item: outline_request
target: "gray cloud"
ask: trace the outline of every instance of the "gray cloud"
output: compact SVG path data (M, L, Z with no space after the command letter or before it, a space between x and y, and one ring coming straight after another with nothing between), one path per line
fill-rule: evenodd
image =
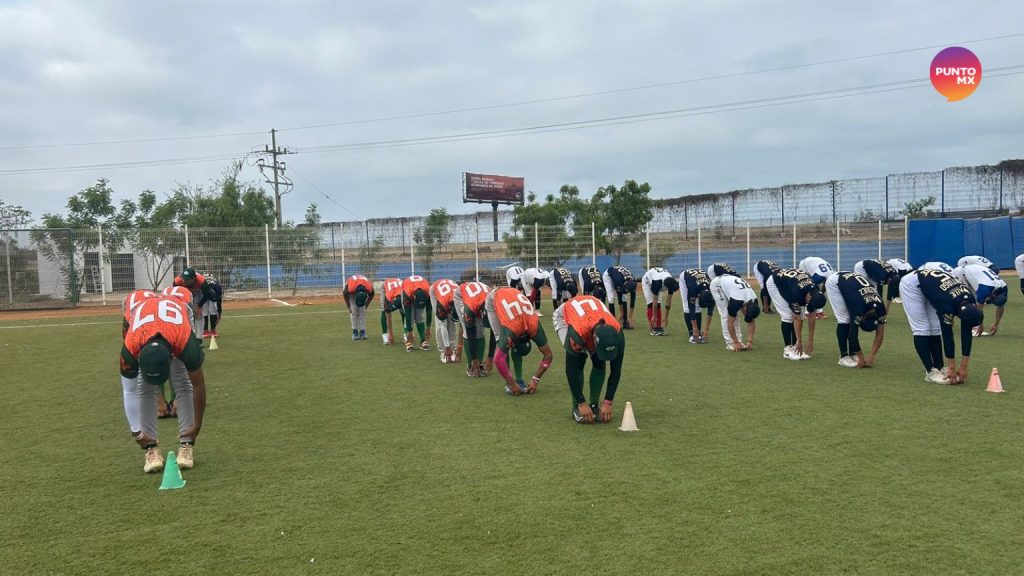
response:
M0 85L5 101L0 113L5 146L244 132L265 134L212 139L4 151L0 169L91 164L231 153L240 155L269 143L269 129L432 112L576 94L747 71L1012 33L1024 10L1018 2L989 2L965 12L962 3L940 2L830 4L729 2L552 3L548 2L293 2L286 5L234 2L166 4L45 0L1 5ZM460 206L460 172L475 171L526 176L528 187L543 195L571 182L585 191L629 178L651 181L657 197L992 162L1020 155L1024 75L986 80L968 100L949 104L929 87L777 107L498 139L328 153L300 153L315 146L494 130L710 105L923 77L936 49L877 58L527 106L280 133L279 143L300 150L287 164L360 217L421 214L438 205L460 213L476 208ZM220 175L227 161L200 164L0 176L0 197L40 213L62 210L68 195L106 176L122 198L147 188L166 192L182 181L204 183ZM308 202L317 202L326 220L347 220L351 216L297 177L297 187L285 200L285 217L300 220ZM1024 37L970 45L986 68L1020 64Z

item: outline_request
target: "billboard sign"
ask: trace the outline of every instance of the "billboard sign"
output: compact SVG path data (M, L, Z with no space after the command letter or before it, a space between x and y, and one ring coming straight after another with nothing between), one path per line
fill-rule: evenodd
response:
M516 204L521 206L524 202L524 178L495 175L476 174L466 172L463 178L463 197L464 203L474 202L481 203Z

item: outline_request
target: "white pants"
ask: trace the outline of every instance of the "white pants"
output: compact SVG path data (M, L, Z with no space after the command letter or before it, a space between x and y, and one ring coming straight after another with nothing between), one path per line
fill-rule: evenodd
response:
M825 281L826 295L833 311L837 324L851 324L850 314L838 285L839 274L834 274Z
M455 347L458 342L459 323L449 317L444 320L437 320L435 331L437 346L441 348Z
M717 277L711 280L711 292L716 304L717 309L719 313L722 328L723 338L727 345L732 345L734 343L729 333L728 327L730 322L734 323L734 328L739 345L743 343L742 334L742 327L741 320L738 315L734 318L729 317L728 310L729 298L721 287L721 277Z
M645 299L647 304L660 304L664 305L668 302L670 297L668 293L668 289L663 286L660 291L655 295L647 284L642 287Z
M903 300L904 311L914 336L941 336L941 323L937 311L924 296L921 290L918 275L909 272L900 282L900 295Z
M781 321L784 323L793 323L794 315L790 304L782 296L775 283L774 277L770 277L766 282L766 286L774 307L778 313Z

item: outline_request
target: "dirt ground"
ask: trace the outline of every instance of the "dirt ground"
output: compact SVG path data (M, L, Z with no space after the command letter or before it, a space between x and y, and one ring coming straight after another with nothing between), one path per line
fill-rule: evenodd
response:
M104 306L80 306L76 308L17 311L0 311L0 322L42 319L70 319L87 317L116 315L120 313L120 304ZM266 299L236 300L224 300L223 307L228 310L279 307L283 306L280 302L284 302L294 306L320 304L332 304L343 306L343 299L339 296L282 298L277 301Z

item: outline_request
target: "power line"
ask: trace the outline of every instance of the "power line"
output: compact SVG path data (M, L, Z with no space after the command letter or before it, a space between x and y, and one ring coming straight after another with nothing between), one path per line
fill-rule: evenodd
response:
M463 113L517 107L638 91L709 81L806 68L909 53L956 45L971 44L1024 37L1023 33L1018 33L966 40L846 57L822 60L813 62L722 74L637 86L569 95L439 111L324 123L282 128L277 132L308 130L342 126L451 115ZM0 150L23 150L79 147L107 145L210 139L262 135L264 131L248 131L210 134L92 141L69 143L0 146Z
M351 215L357 220L362 220L362 218L335 200L323 190L292 167L292 172L321 195L325 198Z
M362 150L499 138L511 136L539 134L606 126L646 122L665 119L732 112L890 92L930 86L930 79L926 78L913 79L788 95L685 108L517 128L392 140L318 146L296 149L295 153L315 153ZM147 160L143 161L73 166L0 170L0 176L18 174L80 171L98 169L112 169L219 161L248 156L251 152L241 154L228 154L194 157ZM983 79L989 80L997 78L1024 74L1024 64L992 68Z

